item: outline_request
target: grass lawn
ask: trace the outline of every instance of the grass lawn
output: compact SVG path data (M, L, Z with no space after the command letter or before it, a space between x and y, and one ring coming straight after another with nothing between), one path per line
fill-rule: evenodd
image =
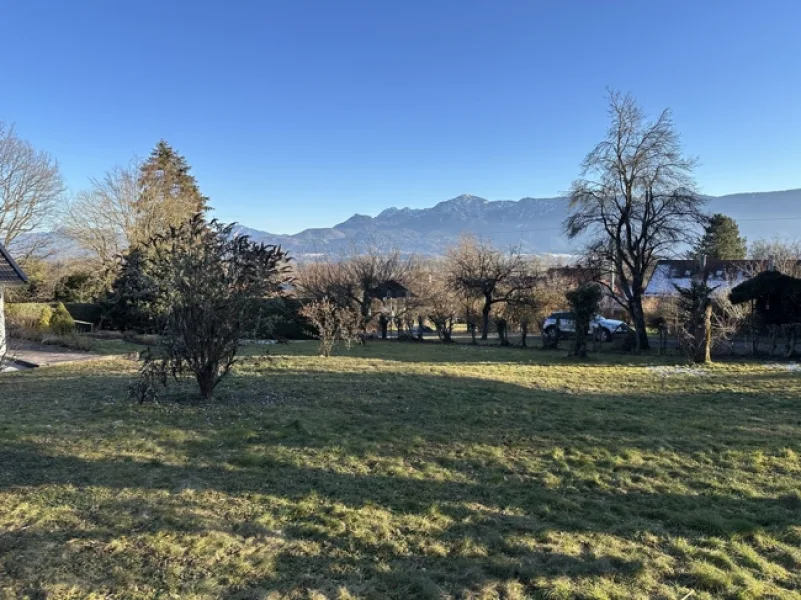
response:
M801 598L801 373L754 363L719 364L702 374L672 369L653 370L651 360L608 355L580 366L563 358L563 353L429 344L373 343L327 359L317 358L313 342L270 348L270 359L253 352L222 387L216 405L133 405L125 399L135 364L124 360L81 363L0 376L0 598L230 599L291 598L676 598Z

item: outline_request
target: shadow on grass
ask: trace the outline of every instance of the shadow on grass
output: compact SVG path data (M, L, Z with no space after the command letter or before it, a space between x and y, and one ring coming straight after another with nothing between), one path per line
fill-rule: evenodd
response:
M712 493L700 494L668 493L595 489L586 481L582 487L548 489L534 477L505 477L493 469L469 482L439 481L385 475L337 473L326 469L300 467L267 457L258 465L247 468L221 467L184 467L152 462L89 460L66 456L48 456L35 446L16 444L0 448L0 489L55 485L120 489L164 490L177 494L187 489L216 491L234 495L252 493L268 494L296 501L315 495L353 508L374 505L396 513L426 514L432 507L474 505L496 507L484 514L465 509L443 508L454 519L480 527L482 522L522 531L535 531L555 527L565 531L589 531L628 535L647 530L675 535L725 535L747 533L756 529L801 525L801 499L794 496L775 498L747 498ZM514 514L496 514L491 510L511 510Z
M220 596L235 599L268 589L299 589L335 583L354 590L366 585L373 597L437 597L441 589L478 588L491 580L565 576L575 577L611 575L618 579L636 576L644 568L641 560L594 554L587 549L579 556L514 543L521 537L543 541L551 531L581 535L605 534L633 542L643 535L682 537L695 546L712 537L744 536L759 531L780 533L801 523L798 498L742 498L711 494L646 493L584 489L546 489L534 479L505 480L490 473L471 482L417 480L372 474L354 475L272 462L249 468L194 467L48 456L34 446L16 444L0 451L0 485L6 492L16 487L65 486L60 503L73 506L81 529L54 523L48 528L0 533L1 574L27 579L26 557L41 555L67 571L84 568L80 552L91 552L95 568L120 586L130 583L119 571L120 553L94 552L117 540L134 540L139 536L168 536L168 540L220 532L249 539L259 547L279 541L270 574L231 586ZM342 525L348 510L385 510L395 516L431 514L433 509L449 524L426 533L426 543L450 550L436 555L417 545L405 546L401 538L366 534ZM315 508L309 512L283 508L282 524L279 529L262 526L255 520L230 520L209 510L201 497L182 494L190 488L197 494L209 489L236 498L266 495L296 506L311 502ZM147 492L141 497L87 501L82 490L112 488L126 493ZM168 565L157 555L146 554L138 568L156 583ZM320 551L309 554L296 549L313 543Z
M642 561L583 552L577 555L514 543L520 537L543 539L551 532L612 536L632 542L645 532L701 544L711 537L733 538L761 531L781 533L801 523L801 501L797 495L744 495L711 483L740 468L722 464L728 451L774 454L797 445L797 401L790 395L799 378L793 373L757 374L776 387L790 390L786 395L707 389L654 391L578 392L478 378L378 372L338 373L327 370L270 370L257 374L241 374L226 384L226 394L247 393L266 387L285 393L298 401L271 407L216 406L203 409L137 407L119 400L131 375L124 373L70 375L66 373L16 377L0 402L30 425L22 432L0 428L0 491L23 494L44 490L43 502L71 508L83 526L54 523L50 529L22 529L0 534L0 564L8 577L27 581L30 556L43 555L70 573L82 567L53 549L77 547L93 553L100 545L142 534L194 535L220 531L263 544L278 543L271 574L225 587L223 598L250 598L267 589L297 589L335 582L373 597L438 597L442 589L477 588L494 579L602 575L634 577L642 570ZM339 525L343 518L333 508L359 511L372 508L398 517L439 513L448 524L426 535L426 542L444 548L439 555L421 547L399 545L397 537L366 537ZM110 453L96 460L49 452L46 443L26 441L25 435L45 432L63 448L66 441L104 442L121 416L136 421L128 436L151 436L170 459L132 460ZM220 507L205 506L185 491L221 493L232 500L253 502L254 515L230 521ZM166 558L147 555L140 573L157 581L169 570ZM676 455L671 471L653 472L647 453L665 451ZM265 496L296 506L310 502L314 508L306 512L260 505ZM280 531L257 522L258 512L282 512ZM100 552L98 572L112 572L121 555ZM639 465L617 464L618 454L630 451L646 453ZM95 489L134 494L134 498L94 500ZM75 396L70 420L52 405L53 393L61 403ZM193 438L159 438L161 429L193 434ZM316 555L282 545L318 544ZM125 574L113 574L114 584L124 588ZM656 482L649 490L636 485L650 478ZM58 486L57 497L48 497L48 486ZM531 463L521 462L531 450L535 456ZM360 470L347 472L351 458ZM27 413L47 421L35 424Z

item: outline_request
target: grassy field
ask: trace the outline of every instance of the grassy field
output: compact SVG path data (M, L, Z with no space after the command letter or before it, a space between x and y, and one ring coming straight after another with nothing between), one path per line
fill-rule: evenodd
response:
M785 368L748 363L719 364L703 373L653 365L651 360L609 355L582 365L543 351L377 342L325 360L314 356L314 343L271 348L271 357L253 355L242 362L209 407L174 402L139 407L125 400L135 363L119 360L56 367L0 376L0 598L187 598L191 599L330 598L675 598L801 598L801 374Z

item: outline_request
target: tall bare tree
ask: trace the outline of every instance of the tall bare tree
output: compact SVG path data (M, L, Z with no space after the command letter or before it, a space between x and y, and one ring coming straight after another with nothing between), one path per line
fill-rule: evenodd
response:
M447 252L447 270L451 286L467 295L479 295L483 300L481 311L482 319L482 328L481 339L485 341L488 337L490 314L494 305L508 302L519 294L521 290L531 288L533 282L526 272L526 263L518 249L511 249L507 252L503 252L488 243L480 241L472 237L463 237L458 245Z
M53 217L65 189L57 161L46 152L37 150L27 141L18 136L13 126L0 122L0 242L13 251L18 258L24 259L43 249L46 244L45 239L25 235L36 232Z
M801 243L797 240L791 240L775 237L768 240L764 239L753 242L750 248L749 257L760 264L760 268L755 270L758 272L771 264L774 269L786 274L798 277L801 273Z
M602 280L613 296L629 313L637 333L637 349L649 348L642 301L647 278L658 259L673 253L678 245L692 243L694 232L705 219L702 209L705 201L696 193L692 174L696 161L684 155L670 111L664 110L655 121L650 121L642 109L630 95L610 92L609 101L610 126L604 139L585 157L580 178L573 183L570 193L570 213L565 223L566 232L572 239L587 232L590 236L589 253L592 259L605 266L606 276Z
M101 267L108 267L115 264L118 256L129 247L138 243L144 243L147 239L138 226L136 204L139 196L138 173L139 166L134 162L128 167L116 167L105 174L102 179L91 179L89 189L81 192L70 203L64 217L64 232L98 261Z

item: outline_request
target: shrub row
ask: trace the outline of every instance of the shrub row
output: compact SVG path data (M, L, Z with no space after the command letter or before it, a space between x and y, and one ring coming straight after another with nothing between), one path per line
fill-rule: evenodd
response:
M18 304L9 304L6 308L6 315L9 327L13 329L31 330L41 332L52 330L56 335L65 336L71 335L75 330L75 320L62 303L57 303L54 310L49 303L20 303Z
M299 314L301 303L295 298L270 298L260 302L251 316L254 336L261 338L292 339L309 339L317 334L311 324ZM33 330L44 331L51 327L51 322L59 303L11 303L6 306L6 315L10 325ZM85 303L71 302L63 304L72 320L91 323L97 330L103 323L107 307L102 303ZM55 320L59 322L62 316ZM105 321L106 326L110 323Z

